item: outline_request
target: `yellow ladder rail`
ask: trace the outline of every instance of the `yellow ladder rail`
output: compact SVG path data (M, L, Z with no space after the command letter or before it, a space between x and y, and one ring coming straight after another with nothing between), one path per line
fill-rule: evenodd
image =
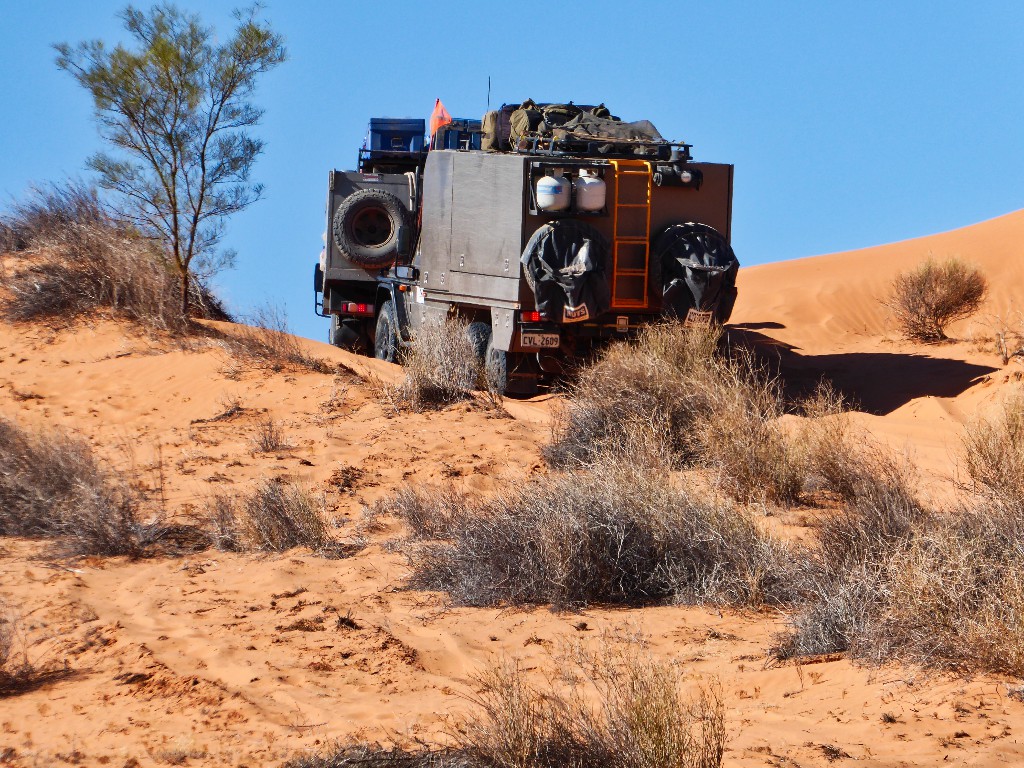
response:
M635 160L609 160L615 171L615 193L612 206L613 218L613 236L612 307L646 309L649 305L650 211L652 191L652 165L649 161ZM628 199L629 195L624 192L622 181L623 176L646 176L647 181L644 199L640 201ZM644 209L642 231L635 220L631 226L619 218L621 209ZM622 264L627 260L623 251L633 251L633 265L628 267ZM642 291L635 290L642 284Z

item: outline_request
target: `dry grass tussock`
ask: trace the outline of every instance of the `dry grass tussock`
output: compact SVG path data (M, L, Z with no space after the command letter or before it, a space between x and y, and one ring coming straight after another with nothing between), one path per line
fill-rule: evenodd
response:
M460 316L450 316L443 319L430 319L416 330L410 345L400 354L405 379L396 386L377 384L378 396L394 409L420 411L442 408L453 403L473 398L480 392L479 398L484 405L499 411L503 410L501 395L488 382L479 352L468 332L469 323Z
M715 472L719 486L740 501L765 501L787 505L799 502L806 483L806 466L805 441L785 429L780 420L785 411L780 384L777 378L770 376L751 354L742 351L734 359L717 365L717 378L706 382L702 397L706 403L705 416L693 426L700 448L700 462Z
M677 665L652 658L639 641L621 641L604 643L596 652L577 647L566 649L558 660L562 674L537 683L516 661L502 661L481 673L474 682L479 691L470 697L477 711L451 725L450 745L434 747L421 743L410 750L383 749L375 745L340 745L323 754L303 756L287 763L288 768L336 768L353 764L385 767L402 765L489 768L572 768L591 765L613 768L716 768L721 765L726 737L724 709L718 685L713 682L688 696L683 689L683 670Z
M877 459L873 474L865 472L853 499L820 521L813 565L805 571L801 597L791 618L792 630L781 639L777 652L782 657L848 650L855 657L878 663L896 660L967 672L982 670L1024 675L1024 574L1015 566L1024 556L1024 507L983 503L965 508L938 510L923 504L917 495L913 473L902 463Z
M404 546L413 568L412 584L420 588L447 591L455 603L469 605L548 603L563 609L593 603L646 604L656 602L715 603L738 605L782 604L790 601L796 557L793 549L765 533L746 510L667 485L662 475L639 468L608 465L537 477L507 486L492 497L484 500L434 488L406 489L370 509L370 514L391 513L409 522L414 537Z
M157 533L156 525L145 525L140 521L141 499L134 489L119 479L97 460L88 444L78 438L58 430L29 431L6 419L0 419L0 535L54 539L58 552L68 555L121 555L138 556Z
M993 413L976 418L965 430L962 447L963 466L971 482L971 488L993 502L1002 506L1013 506L1024 507L1024 390L1018 389L1007 396Z
M267 306L258 309L230 334L225 335L224 342L228 350L234 355L248 361L257 367L277 372L298 368L320 373L333 373L329 363L308 353L302 340L291 333L285 311L273 306Z
M0 698L11 695L29 686L36 675L36 668L29 660L23 639L19 637L17 618L4 600L0 597Z
M551 443L543 449L546 460L556 468L588 465L605 457L610 461L669 468L704 466L711 470L721 488L738 500L792 505L821 490L848 496L860 438L850 426L841 397L825 383L799 407L808 417L799 428L785 425L781 418L787 412L780 381L748 351L722 349L720 328L690 329L675 322L644 327L635 343L612 345L595 364L583 368L555 419Z
M890 297L885 302L903 333L911 339L928 342L938 342L946 339L945 329L950 323L970 317L982 306L988 291L987 280L978 269L954 258L941 262L930 258L917 268L897 275L892 284Z
M306 547L323 554L336 554L340 552L340 546L331 536L322 498L318 498L302 485L274 480L265 480L239 499L223 495L214 496L208 501L203 519L212 534L214 545L220 550L252 552L256 551L279 552L298 547Z
M544 448L544 456L551 465L558 468L589 465L602 455L627 455L651 463L686 464L700 455L700 447L694 427L708 415L706 397L720 377L721 359L715 355L721 333L718 328L692 329L674 323L643 327L636 342L610 345L597 362L581 369L576 380L568 386L565 404L555 415L551 443Z
M189 327L189 318L182 317L179 281L154 243L147 241L113 218L100 202L95 189L75 182L39 188L1 218L0 234L6 247L23 255L7 282L8 295L2 311L9 320L24 321L55 317L68 318L102 309L149 327L180 333ZM220 303L198 282L191 297L196 316L228 319Z

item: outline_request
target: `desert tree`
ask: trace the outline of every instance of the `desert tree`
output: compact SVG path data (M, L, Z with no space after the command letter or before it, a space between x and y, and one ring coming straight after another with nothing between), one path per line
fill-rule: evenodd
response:
M101 136L111 147L90 157L87 165L98 173L100 187L110 191L117 210L144 235L162 242L169 266L180 276L182 314L189 312L190 282L232 264L234 253L217 249L224 232L226 218L260 199L263 187L251 181L253 165L265 145L249 131L258 124L264 112L251 101L259 77L286 59L283 39L258 18L258 6L235 14L237 25L232 36L221 42L211 27L204 25L198 15L183 12L171 4L160 4L145 12L129 5L120 15L133 45L109 48L101 41L87 41L74 46L64 43L56 45L58 67L70 73L92 96Z

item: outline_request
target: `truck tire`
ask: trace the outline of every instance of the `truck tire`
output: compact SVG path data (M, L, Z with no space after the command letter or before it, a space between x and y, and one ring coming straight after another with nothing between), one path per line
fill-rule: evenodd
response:
M718 324L723 324L729 319L736 297L736 279L739 263L726 238L715 229L705 224L691 222L670 225L655 240L653 248L653 260L660 274L663 291L663 314L685 320L690 309L712 311Z
M345 258L357 265L369 268L386 267L395 261L399 254L399 228L407 225L408 211L401 201L393 194L378 189L364 189L356 192L344 199L335 212L332 223L332 231L335 244Z
M508 352L495 348L493 342L493 336L489 336L484 357L484 371L489 388L500 395L504 395L508 385Z
M491 327L489 323L478 321L469 324L466 329L466 335L469 341L472 346L477 359L481 364L485 363L487 350L491 335Z
M374 347L374 356L378 359L393 363L397 362L400 348L399 341L399 330L397 320L392 301L388 299L382 305L378 314Z

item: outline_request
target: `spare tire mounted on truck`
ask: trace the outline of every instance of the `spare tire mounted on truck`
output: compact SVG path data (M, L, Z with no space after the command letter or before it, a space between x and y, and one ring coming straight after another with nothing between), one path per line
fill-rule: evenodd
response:
M399 235L400 227L406 226L407 210L396 196L388 192L376 189L365 189L355 192L343 200L334 214L332 231L335 243L342 255L355 264L366 267L384 267L394 262L398 256Z

